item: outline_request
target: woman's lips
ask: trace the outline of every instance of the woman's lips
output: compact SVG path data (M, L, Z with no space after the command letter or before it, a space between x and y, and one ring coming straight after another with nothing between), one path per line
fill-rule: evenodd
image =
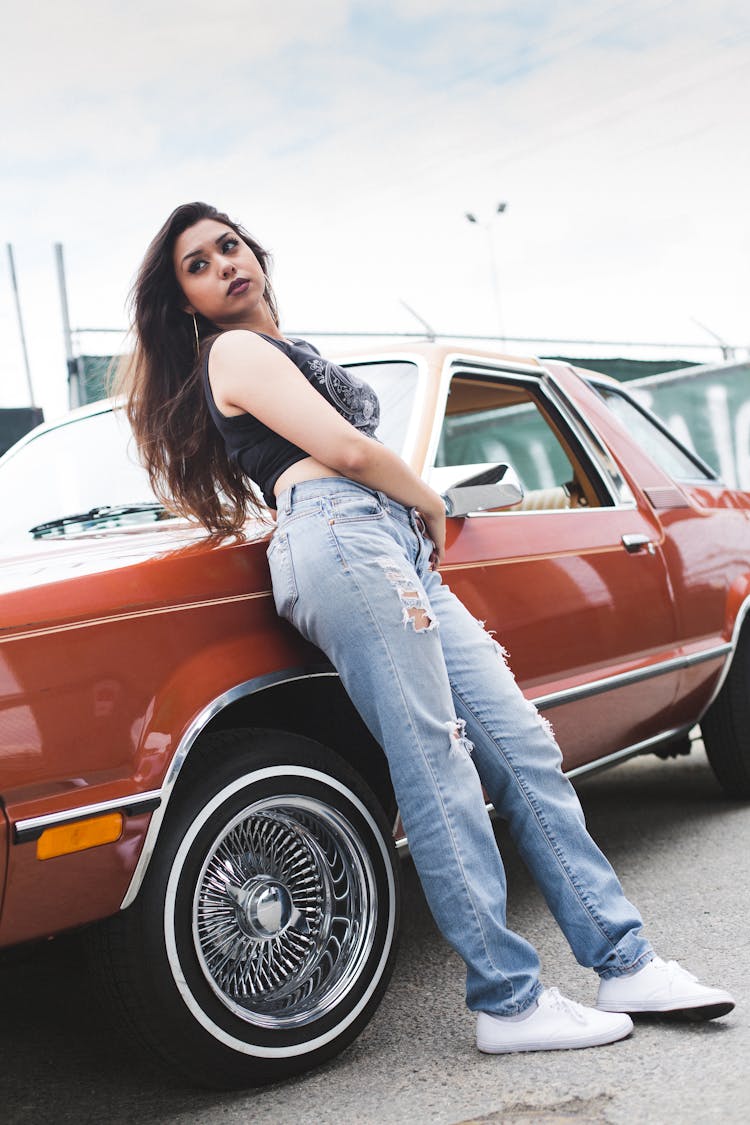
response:
M249 280L247 279L236 278L229 286L227 292L228 295L233 295L237 293L244 293L249 286Z

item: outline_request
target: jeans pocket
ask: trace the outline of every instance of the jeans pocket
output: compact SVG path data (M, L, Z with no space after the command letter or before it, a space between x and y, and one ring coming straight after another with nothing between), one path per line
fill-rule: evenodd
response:
M287 536L277 531L274 535L268 547L267 554L271 574L273 594L276 610L279 616L291 622L293 611L298 599L298 591L291 553Z
M385 513L378 496L359 490L334 496L331 501L331 512L335 523L345 523L367 521L382 519Z

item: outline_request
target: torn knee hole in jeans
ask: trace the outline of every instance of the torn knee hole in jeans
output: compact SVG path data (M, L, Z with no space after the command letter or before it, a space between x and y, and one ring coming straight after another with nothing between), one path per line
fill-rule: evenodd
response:
M411 625L416 632L427 632L437 628L437 622L426 600L425 594L415 587L413 580L409 575L405 574L400 564L386 555L375 560L382 568L386 577L398 594L402 609L402 623L406 626Z
M408 603L409 595L399 590L404 604L402 617L404 624L411 622L416 632L429 631L435 627L436 622L420 604L413 605Z

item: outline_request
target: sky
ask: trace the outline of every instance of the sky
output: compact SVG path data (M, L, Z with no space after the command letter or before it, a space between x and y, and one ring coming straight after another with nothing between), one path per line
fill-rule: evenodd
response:
M694 350L620 346L613 351L645 357L720 358L712 332L748 354L750 279L750 10L744 0L461 0L316 0L224 0L214 12L204 0L28 0L5 7L0 202L1 241L12 244L36 403L51 420L68 408L63 331L53 243L64 245L71 322L75 328L122 328L128 324L127 295L147 244L176 204L205 199L236 218L272 253L283 328L289 332L414 332L421 326L406 304L439 333L527 338L504 349L515 354L606 354L609 349L534 344L544 338L705 345ZM2 246L0 328L4 340L0 406L27 406L29 398L7 257ZM95 353L123 346L120 335L79 334L78 350ZM357 341L325 340L329 352Z

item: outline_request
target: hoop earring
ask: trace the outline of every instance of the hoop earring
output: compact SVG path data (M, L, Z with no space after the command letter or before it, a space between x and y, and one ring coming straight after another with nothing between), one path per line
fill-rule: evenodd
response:
M200 343L197 322L195 314L191 314L194 328L195 339L196 345L196 360L200 359Z
M263 295L263 299L265 300L273 319L277 326L279 325L278 315L274 306L273 292L270 283L266 278Z

